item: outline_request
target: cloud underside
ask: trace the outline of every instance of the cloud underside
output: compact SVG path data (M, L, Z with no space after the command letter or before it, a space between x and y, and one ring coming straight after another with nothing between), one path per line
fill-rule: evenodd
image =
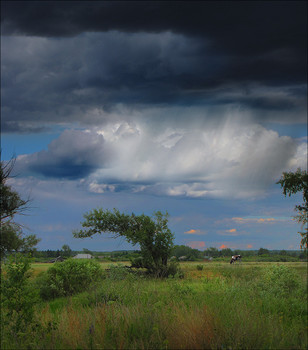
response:
M306 71L302 59L294 47L284 46L280 48L268 47L250 55L240 52L228 52L227 48L217 51L211 37L194 37L168 31L157 33L138 32L132 33L110 31L101 33L83 33L75 37L53 38L14 36L5 36L1 37L2 122L2 132L39 132L54 125L67 125L71 123L78 123L82 125L102 125L119 120L131 121L137 118L154 120L172 120L177 123L187 121L191 116L177 111L193 106L196 118L208 120L221 120L221 108L240 108L247 111L252 119L263 121L306 123ZM207 112L200 115L200 109Z
M49 144L48 149L32 154L18 156L16 167L19 173L55 178L78 180L87 185L90 192L97 193L124 191L136 193L140 192L161 195L191 197L239 198L263 195L267 188L280 176L282 171L291 167L304 166L308 151L302 145L298 145L289 137L281 137L275 132L256 124L248 124L227 120L219 126L199 129L196 125L185 129L166 128L155 133L148 125L125 122L107 125L103 128L95 128L83 130L67 130Z

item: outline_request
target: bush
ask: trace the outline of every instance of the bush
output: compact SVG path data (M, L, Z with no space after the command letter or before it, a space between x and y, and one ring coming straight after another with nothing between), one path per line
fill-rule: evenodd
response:
M114 280L122 280L126 278L129 274L129 272L127 268L126 267L119 264L117 265L109 265L108 272L108 278Z
M143 258L139 256L135 258L131 258L130 260L131 264L131 267L138 268L143 268L144 266L143 262Z
M281 265L275 265L269 267L265 269L264 275L262 277L260 284L261 289L269 292L279 297L286 297L292 294L296 294L300 288L300 281L299 277L292 269L287 266Z
M45 272L38 276L37 280L37 284L40 291L40 296L45 300L56 298L56 297L69 296L89 288L89 286L98 280L104 275L98 262L93 260L77 260L69 259L64 262L60 262L56 263Z
M37 301L38 297L35 290L29 282L30 272L30 259L17 254L15 258L11 257L4 267L4 272L1 276L1 315L2 331L10 334L17 338L29 326L34 322L34 306Z
M196 266L198 271L199 269L200 271L203 270L203 265L200 264Z
M160 268L156 268L154 272L152 270L150 274L156 277L174 277L177 275L183 275L183 273L179 266L179 263L175 261L170 259L168 264L166 265L161 265ZM131 267L140 268L146 267L145 266L142 257L138 257L134 259L131 259Z
M170 261L168 265L166 271L166 273L164 277L184 278L184 273L182 269L180 267L179 263L175 261Z

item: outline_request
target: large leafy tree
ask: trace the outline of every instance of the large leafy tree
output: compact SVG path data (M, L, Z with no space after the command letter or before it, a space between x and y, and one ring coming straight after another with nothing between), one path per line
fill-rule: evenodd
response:
M162 275L166 272L168 261L172 251L174 237L167 225L168 221L168 213L164 214L158 211L151 217L144 215L136 215L133 213L129 215L120 212L116 208L112 212L108 210L99 209L96 209L84 215L85 220L81 225L86 229L73 232L74 237L79 238L90 237L98 233L111 233L113 237L125 237L126 240L134 245L139 244L141 252L142 260L139 266L147 268L150 272L158 275Z
M302 192L303 198L303 203L295 206L295 211L297 211L297 215L294 217L297 222L301 224L304 231L298 233L302 236L300 247L306 251L307 251L308 239L308 229L307 225L308 221L308 174L306 170L301 170L299 167L296 172L283 172L281 179L276 184L280 184L283 190L283 194L290 196L298 192Z
M28 252L32 250L35 245L41 240L34 235L24 236L20 225L14 221L14 216L17 214L23 214L28 207L29 199L24 200L20 196L7 182L11 175L15 162L15 158L13 158L8 162L1 161L0 172L0 178L1 182L0 187L0 211L1 227L0 231L1 235L0 244L0 257L2 258L7 252L20 251Z

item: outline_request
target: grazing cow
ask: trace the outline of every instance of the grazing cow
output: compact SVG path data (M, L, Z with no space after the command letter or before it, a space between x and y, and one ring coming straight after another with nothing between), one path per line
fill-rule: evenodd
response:
M236 255L232 256L230 263L231 264L236 262L237 261L241 262L241 255Z

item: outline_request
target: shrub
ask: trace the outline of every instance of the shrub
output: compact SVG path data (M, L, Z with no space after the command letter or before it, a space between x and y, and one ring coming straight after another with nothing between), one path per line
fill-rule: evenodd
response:
M138 268L142 268L144 267L143 262L143 258L139 256L140 257L132 258L130 259L131 265L131 267Z
M3 330L1 331L7 332L17 338L29 326L34 322L34 306L37 301L37 295L35 290L29 282L30 272L30 259L17 254L14 260L13 256L4 267L4 272L1 276L1 318Z
M46 300L64 296L69 296L89 288L89 286L101 278L103 274L102 270L98 262L93 260L77 260L69 259L64 262L56 263L45 272L38 276L37 281L41 297Z
M266 268L264 274L261 279L260 285L263 290L268 291L277 296L282 297L286 297L291 294L295 294L299 291L300 287L300 281L299 277L292 269L287 266L281 265L274 265Z
M154 271L150 272L151 275L157 277L175 277L175 275L183 275L183 273L179 266L179 263L172 259L173 260L170 259L167 265L162 265ZM142 257L138 257L136 258L131 260L131 266L137 268L141 268L145 267L143 263L143 259Z
M199 269L200 271L203 270L203 265L199 264L196 266L198 271Z
M161 266L160 270L158 270L155 274L156 277L164 278L169 277L174 277L183 278L184 276L183 272L180 267L179 263L175 261L171 261L165 266Z
M109 265L108 272L108 278L114 280L122 280L126 278L129 274L129 272L127 268L126 267L119 264L117 265Z
M174 277L176 274L180 274L181 272L181 270L179 266L179 262L178 264L176 261L173 261L169 262L169 263L167 267L167 274L165 275L170 276Z

